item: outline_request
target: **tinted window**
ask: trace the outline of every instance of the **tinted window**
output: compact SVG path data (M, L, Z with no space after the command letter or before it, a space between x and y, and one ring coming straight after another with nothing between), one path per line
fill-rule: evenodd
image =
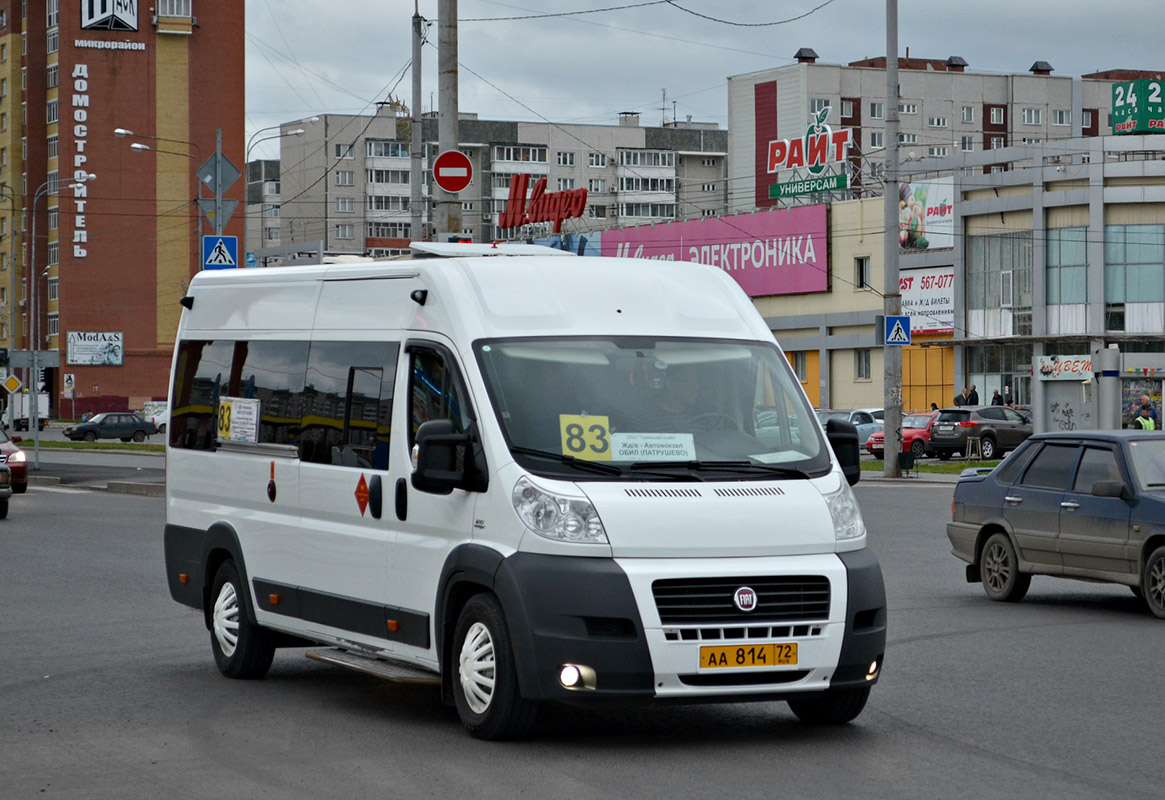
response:
M236 363L240 363L238 386L232 386L233 396L259 400L260 424L257 440L262 443L295 444L299 439L305 366L307 362L308 342L268 341L239 342L235 352Z
M231 341L184 341L180 346L176 364L172 400L173 409L170 429L170 445L177 448L213 449L215 440L215 415L219 397L228 393L235 343ZM91 421L100 422L102 414Z
M1022 486L1055 489L1067 489L1075 464L1079 449L1077 446L1045 445L1035 457L1021 480Z
M436 419L451 419L454 423L454 431L462 433L467 431L471 420L464 390L455 366L448 363L442 353L426 348L416 348L411 351L410 395L411 405L409 439L410 448L415 440L416 429L424 422Z
M1003 421L1005 418L1004 414L1001 408L986 408L977 412L977 416L984 419L999 421Z
M1091 447L1085 449L1081 459L1073 488L1075 492L1091 493L1093 484L1098 481L1115 480L1123 480L1117 461L1115 453L1111 450Z
M970 416L970 413L966 411L945 411L945 410L940 413L937 422L954 422L956 423L968 420Z
M1001 408L1002 413L1007 421L1018 424L1025 424L1026 420L1022 415L1009 408Z
M303 416L299 457L303 462L387 469L394 384L399 348L398 342L316 342L311 345L303 401Z
M1038 450L1038 446L1028 442L1022 445L1008 457L994 472L995 479L1001 483L1008 485L1014 482L1033 455Z

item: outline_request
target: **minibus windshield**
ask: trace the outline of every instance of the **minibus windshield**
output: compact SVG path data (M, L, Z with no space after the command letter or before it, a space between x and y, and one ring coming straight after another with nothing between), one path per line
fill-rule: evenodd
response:
M749 480L791 478L824 473L830 466L827 446L785 358L773 344L748 341L671 338L591 337L488 340L475 342L475 350L494 410L516 460L532 472L584 480Z

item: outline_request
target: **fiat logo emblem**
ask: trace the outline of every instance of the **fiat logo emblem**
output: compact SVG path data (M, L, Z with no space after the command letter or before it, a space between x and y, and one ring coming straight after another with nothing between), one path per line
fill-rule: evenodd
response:
M751 612L757 607L758 599L756 592L752 588L746 587L740 587L735 592L733 596L734 603L739 610L743 612Z

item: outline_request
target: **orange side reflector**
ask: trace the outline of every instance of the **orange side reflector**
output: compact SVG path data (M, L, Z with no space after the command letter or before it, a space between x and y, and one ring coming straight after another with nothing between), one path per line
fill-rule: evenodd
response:
M399 624L397 620L387 620L387 627L389 631L393 632L397 632L399 628Z
M180 573L178 577L179 581L183 584L188 584L189 580L188 574L184 573Z
M269 602L273 605L278 605L280 602L280 595L272 593L273 594L269 594Z

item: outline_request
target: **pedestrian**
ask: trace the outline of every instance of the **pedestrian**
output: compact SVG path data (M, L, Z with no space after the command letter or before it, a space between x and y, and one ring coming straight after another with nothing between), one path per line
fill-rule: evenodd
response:
M1004 404L1003 399L999 391L1000 390L993 390L993 395L991 401L991 405L996 406L1001 406Z
M1148 409L1148 416L1153 420L1155 427L1159 429L1161 424L1157 411L1153 405L1150 398L1146 393L1141 396L1141 402L1140 404L1142 409Z
M969 393L967 395L967 405L979 405L980 399L975 385L971 385Z
M931 411L938 411L939 409L936 403L932 402L931 401L930 406Z
M1149 412L1152 407L1143 405L1138 416L1133 421L1130 427L1141 430L1152 431L1156 430L1156 425L1154 420L1150 417Z
M954 406L963 406L968 404L967 390L966 386L963 390L954 397Z

